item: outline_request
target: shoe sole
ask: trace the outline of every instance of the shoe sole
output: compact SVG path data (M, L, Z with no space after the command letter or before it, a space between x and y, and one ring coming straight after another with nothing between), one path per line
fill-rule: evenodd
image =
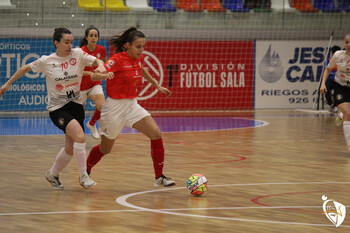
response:
M167 185L161 185L155 184L154 187L163 187L161 186L166 187L170 187L176 185L175 181L174 183Z
M95 183L89 186L86 186L82 184L80 184L83 188L88 189L89 189L96 185L97 183L96 181Z

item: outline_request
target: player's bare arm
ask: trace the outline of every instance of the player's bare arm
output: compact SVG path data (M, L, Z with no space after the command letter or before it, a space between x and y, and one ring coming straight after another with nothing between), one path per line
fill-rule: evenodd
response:
M93 66L97 66L97 69L96 67L95 72L104 73L106 73L106 70L104 66L104 62L101 60L97 58L96 58L93 64Z
M91 78L91 80L96 81L101 80L110 79L114 78L114 73L112 72L104 73L94 72L96 73L91 72L91 74L89 74Z
M326 94L327 90L326 86L325 84L328 77L331 71L331 68L326 67L324 71L321 85L320 90L320 91L322 94Z
M144 78L147 80L161 92L162 93L167 95L165 96L169 96L171 95L171 91L166 88L159 85L157 81L157 80L154 79L149 73L146 69L142 68L142 73Z
M15 73L0 89L0 97L7 91L9 90L11 84L18 79L31 70L30 64L28 64L18 69Z

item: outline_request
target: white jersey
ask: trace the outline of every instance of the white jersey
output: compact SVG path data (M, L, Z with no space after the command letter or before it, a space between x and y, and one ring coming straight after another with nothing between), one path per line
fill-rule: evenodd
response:
M350 56L345 53L347 52L343 50L339 50L333 55L327 67L331 69L335 67L335 64L337 66L337 70L335 76L335 81L341 85L344 86L350 86Z
M71 101L82 104L80 92L80 86L85 66L91 66L96 58L83 52L80 48L72 49L72 50L69 56L65 57L60 57L55 53L48 56L43 56L38 59L30 64L31 69L35 72L41 72L45 73L46 77L46 82L48 93L48 103L47 108L49 111L53 111L62 107L67 103Z

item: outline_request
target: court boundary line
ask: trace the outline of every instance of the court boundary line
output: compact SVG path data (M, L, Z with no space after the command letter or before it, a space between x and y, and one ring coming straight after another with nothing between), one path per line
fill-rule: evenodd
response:
M267 121L255 119L239 118L232 117L228 117L228 118L232 118L239 119L248 120L261 123L261 125L248 126L244 127L229 128L221 129L198 130L188 131L175 131L171 132L163 130L162 131L162 132L167 134L172 133L184 133L203 132L213 132L218 131L235 130L246 129L263 127L268 126L270 123ZM0 137L5 136L12 136L10 137L19 136L60 136L64 135L63 132L60 132L56 134L10 134L0 134ZM126 133L120 133L122 134L127 135L138 134L142 134L139 132L128 132ZM90 135L90 133L85 133L85 135Z
M293 225L316 226L334 227L334 225L326 224L319 224L296 222L275 221L269 220L251 219L237 218L219 217L215 216L201 215L192 214L176 213L162 210L152 209L146 208L134 205L126 201L130 197L149 193L156 192L170 191L180 189L184 189L187 187L181 187L179 188L174 188L160 189L145 191L138 192L127 194L117 198L116 201L119 204L128 207L132 209L141 210L158 213L162 214L166 214L180 216L190 217L203 218L223 220L237 221L246 222L267 223L276 224ZM313 184L350 184L350 182L285 182L283 183L261 183L239 184L234 184L212 185L208 187L214 187L235 186L247 186L270 185L290 185ZM350 225L341 225L341 227L350 228ZM320 204L320 208L322 207Z

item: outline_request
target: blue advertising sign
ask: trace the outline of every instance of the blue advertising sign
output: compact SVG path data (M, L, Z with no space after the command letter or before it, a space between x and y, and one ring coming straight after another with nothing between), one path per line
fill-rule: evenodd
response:
M55 50L52 39L36 39L20 38L18 39L0 39L0 86L4 84L19 68L34 61L44 55L48 55L56 51ZM47 93L45 74L41 73L28 72L28 73L13 83L10 87L9 91L4 94L0 99L0 111L45 111L48 100ZM86 110L94 110L95 108L94 104L90 99L86 104ZM108 40L101 40L98 44L105 46L106 50L109 51ZM79 47L80 40L74 40L73 47ZM105 82L102 82L104 91L105 89Z

